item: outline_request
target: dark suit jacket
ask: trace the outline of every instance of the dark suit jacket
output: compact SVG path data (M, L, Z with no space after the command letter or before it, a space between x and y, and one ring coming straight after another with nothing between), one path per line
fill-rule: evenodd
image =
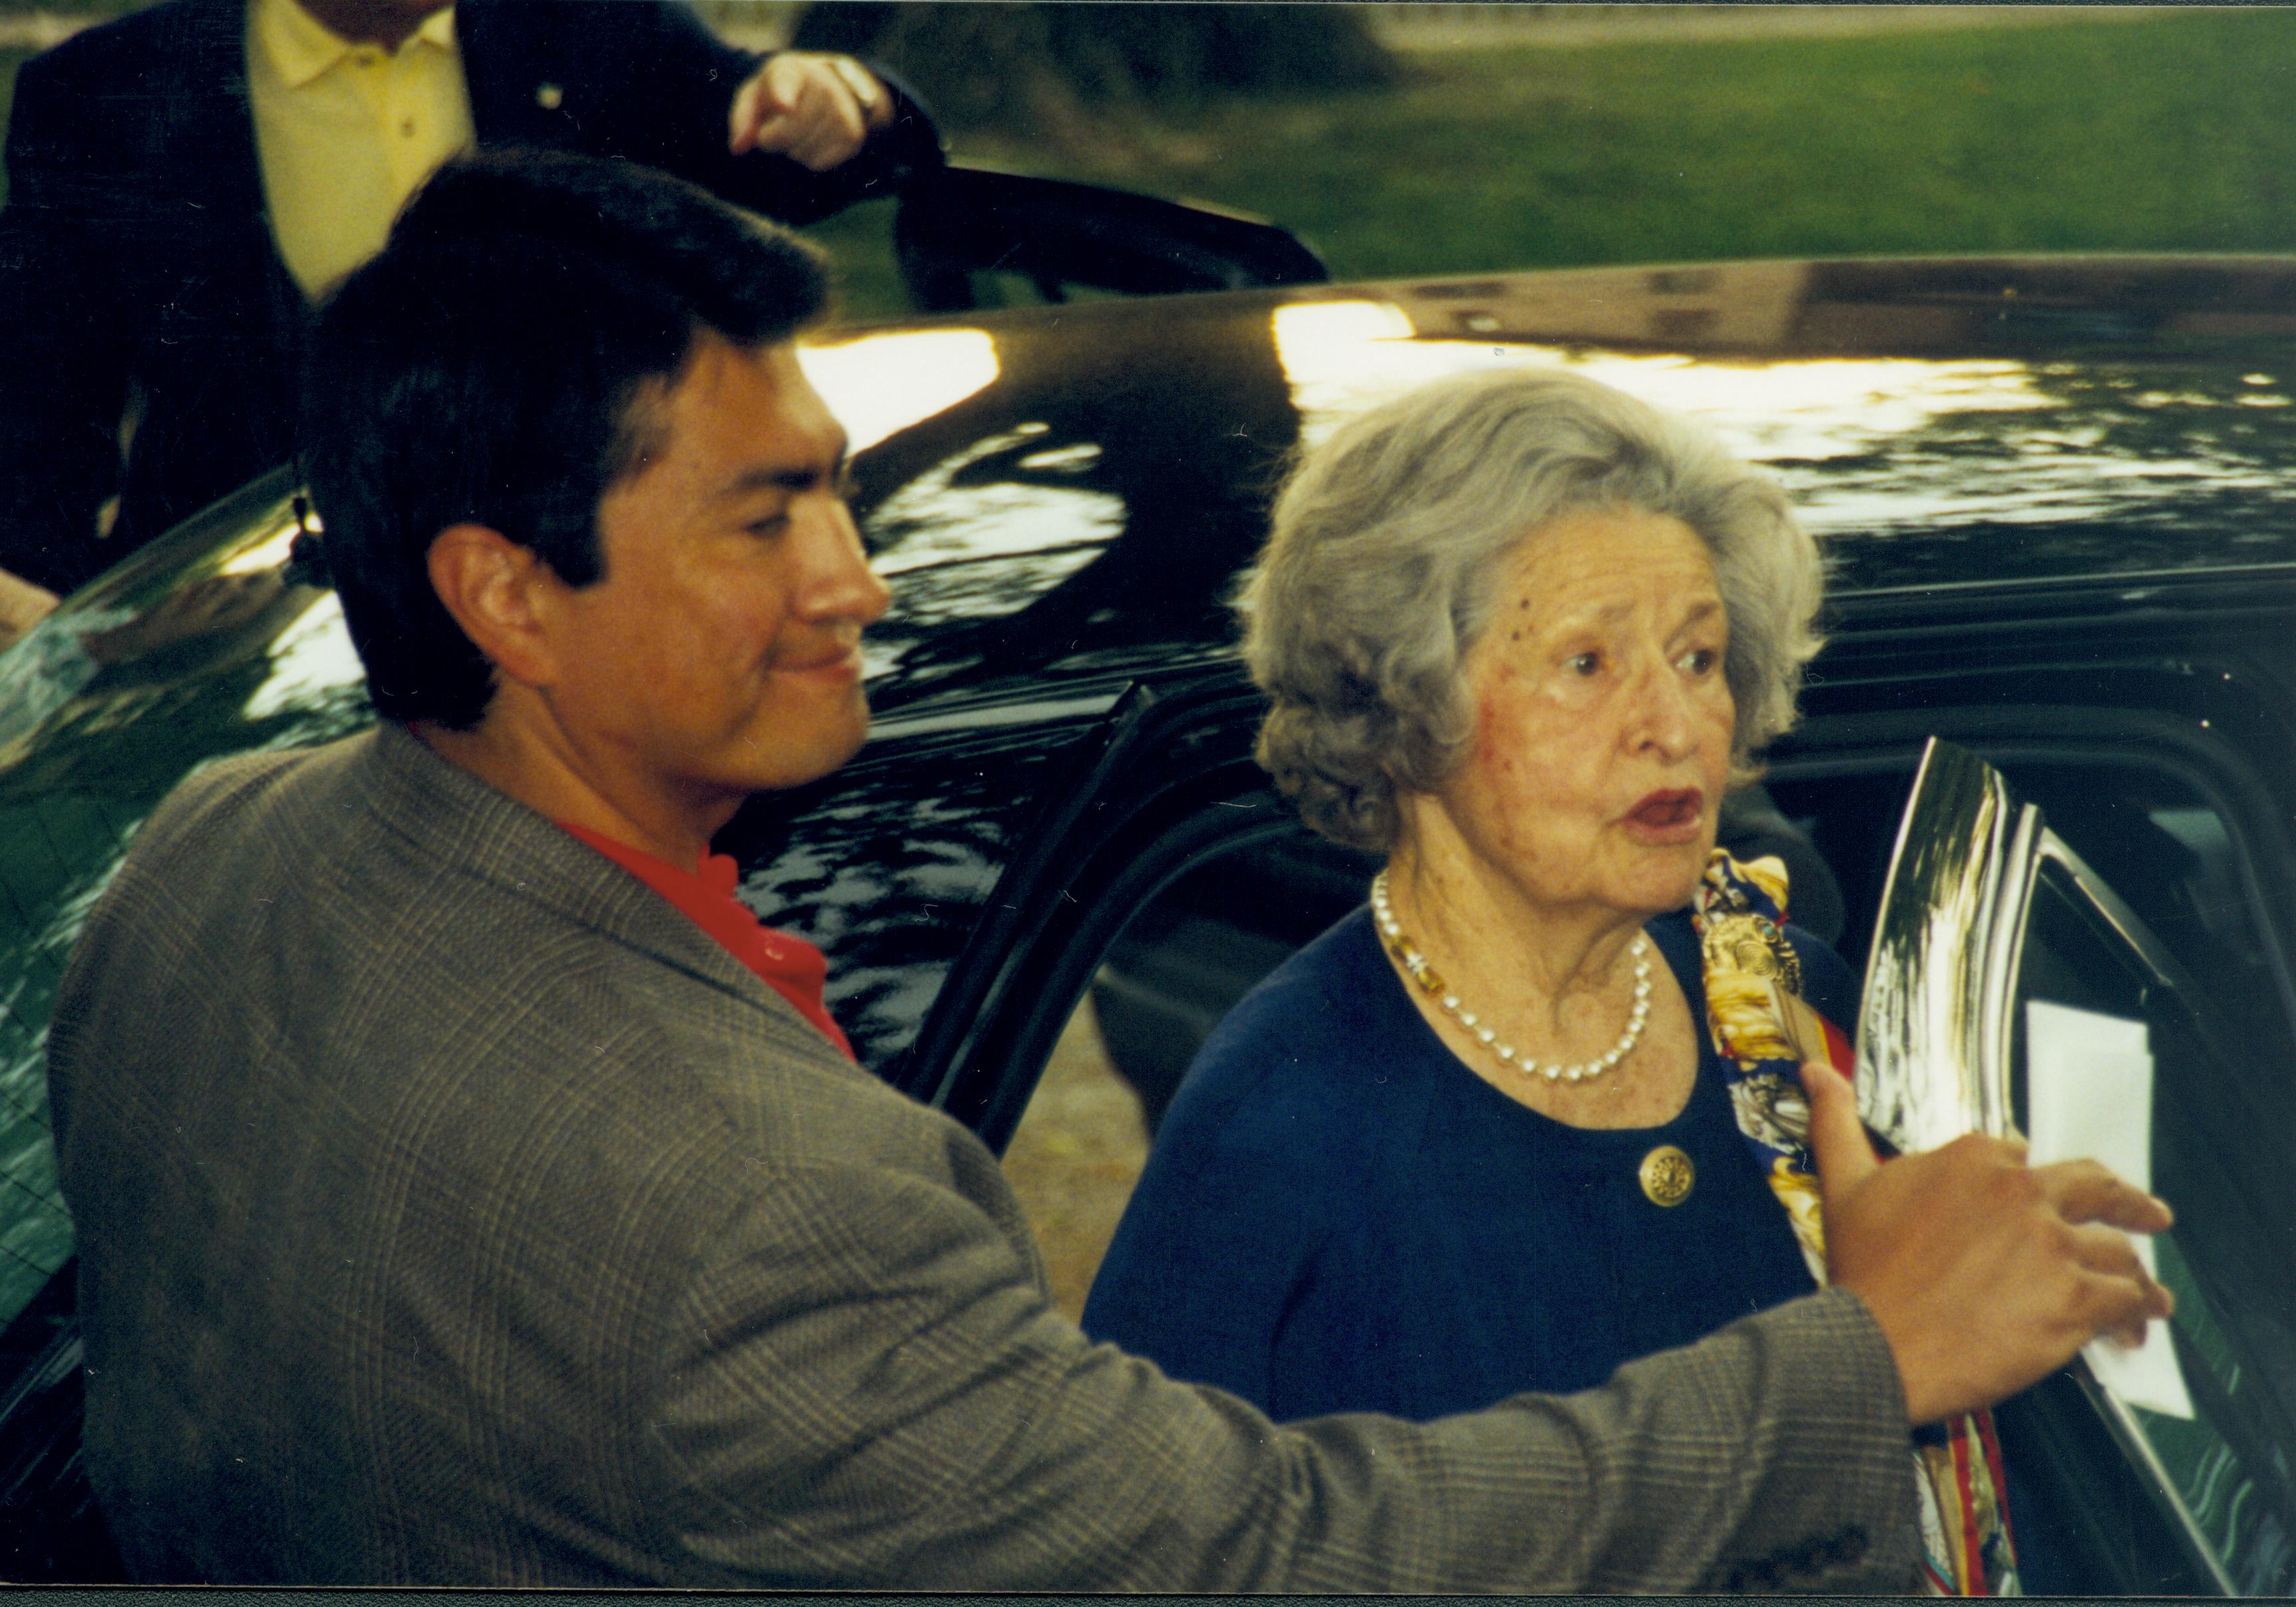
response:
M0 566L62 593L76 587L162 529L291 455L297 343L306 308L271 240L248 100L243 0L172 0L73 37L20 70L8 136L9 203L0 214ZM456 22L476 133L482 145L538 144L628 158L681 174L767 216L802 224L891 186L906 164L938 160L937 139L920 109L901 94L894 122L853 160L824 176L776 156L729 157L724 147L727 107L758 58L717 41L687 10L655 0L461 0ZM94 539L97 507L117 491L122 503L111 538ZM119 440L124 406L138 414L123 479Z
M50 1058L62 1182L79 1230L90 1474L131 1568L146 1579L423 1584L1346 1590L1902 1587L1912 1577L1915 1521L1901 1396L1886 1346L1853 1295L1800 1300L1569 1399L1526 1398L1431 1426L1357 1416L1275 1428L1242 1402L1089 1341L1046 1304L1036 1252L995 1160L970 1134L846 1062L769 988L634 877L389 726L331 749L227 759L192 779L144 825L73 956L55 1011Z

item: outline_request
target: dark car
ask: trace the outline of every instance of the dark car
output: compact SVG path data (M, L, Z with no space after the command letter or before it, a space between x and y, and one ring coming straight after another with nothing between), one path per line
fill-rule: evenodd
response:
M1916 986L1988 1055L1993 1101L1964 1120L2022 1120L2030 1049L2013 1008L2025 996L2152 1024L2151 1171L2181 1214L2160 1261L2180 1301L2172 1345L2194 1415L2131 1406L2077 1366L2003 1410L2019 1459L2019 1537L2070 1591L2296 1590L2296 1214L2284 1177L2296 1152L2296 260L2099 258L1757 263L1255 290L936 316L822 337L806 365L854 437L857 509L896 601L868 646L875 732L858 760L822 783L753 801L724 832L751 906L828 950L832 1005L866 1064L999 1147L1045 1239L1058 1297L1074 1309L1178 1071L1218 1013L1292 949L1364 898L1367 865L1306 833L1249 758L1261 701L1239 667L1227 597L1257 548L1284 455L1358 401L1465 365L1569 366L1709 421L1787 484L1833 562L1829 646L1814 667L1802 721L1734 822L1831 865L1841 949L1856 964L1879 944L1893 998ZM218 753L326 742L373 719L332 595L291 555L308 514L283 474L253 485L89 587L0 660L0 1301L11 1382L0 1412L0 1575L99 1578L105 1554L77 1465L70 1232L47 1140L41 1047L58 968L137 823L187 770ZM1964 1009L1967 975L1916 963L1982 903L1991 1013ZM1923 1131L1867 1079L1868 1112L1901 1136ZM1909 792L1933 736L1924 807L1898 849ZM1989 854L1990 881L1944 873Z

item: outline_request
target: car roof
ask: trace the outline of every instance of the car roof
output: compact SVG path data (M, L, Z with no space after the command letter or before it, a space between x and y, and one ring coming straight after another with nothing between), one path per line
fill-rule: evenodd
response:
M1350 409L1460 368L1545 365L1575 370L1708 422L1734 451L1775 473L1827 553L1833 619L1940 617L2003 606L2062 608L2071 593L2205 580L2252 595L2296 585L2296 256L2075 256L1766 261L1579 269L1077 302L826 328L803 343L805 365L851 435L856 510L896 601L867 642L872 702L893 729L940 709L1009 701L1036 709L1234 652L1233 588L1257 553L1284 464ZM283 470L176 529L79 594L45 633L51 644L98 616L113 630L185 586L279 563L294 535L293 482ZM357 681L347 643L283 604L267 611L278 679ZM37 678L39 652L0 660L1 769L53 690L11 698L6 682ZM170 630L170 662L201 660Z
M808 346L808 369L856 435L858 512L899 598L873 650L883 708L1013 677L1081 676L1221 648L1233 635L1224 601L1254 553L1287 455L1353 407L1460 368L1529 365L1567 367L1709 422L1733 449L1775 472L1825 547L1839 599L2296 566L2296 258L2184 256L1760 261L1434 278L1001 310L831 332Z

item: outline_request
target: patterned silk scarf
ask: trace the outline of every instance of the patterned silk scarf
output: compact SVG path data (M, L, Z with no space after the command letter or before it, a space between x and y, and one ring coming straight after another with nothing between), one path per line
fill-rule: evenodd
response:
M1814 1160L1807 1146L1808 1110L1798 1074L1802 1061L1823 1058L1847 1072L1853 1051L1841 1031L1803 1002L1800 962L1783 934L1788 882L1782 862L1771 857L1742 864L1718 849L1710 858L1695 898L1710 1029L1723 1063L1737 1122L1789 1218L1809 1269L1822 1286L1825 1281L1823 1226ZM1917 1430L1913 1439L1927 1585L1933 1595L2021 1595L2004 1500L2001 1461L1989 1411Z

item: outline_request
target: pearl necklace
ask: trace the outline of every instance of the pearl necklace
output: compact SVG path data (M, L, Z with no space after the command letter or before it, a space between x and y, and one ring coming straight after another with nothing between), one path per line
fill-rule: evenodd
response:
M1593 1078L1612 1068L1633 1051L1646 1023L1651 989L1648 939L1638 932L1628 952L1635 963L1635 1000L1626 1029L1611 1050L1581 1064L1566 1066L1552 1062L1543 1065L1499 1040L1494 1029L1480 1023L1477 1014L1464 1008L1461 1001L1412 942L1394 916L1389 898L1385 869L1373 879L1371 898L1374 917L1388 947L1412 979L1502 1062L1528 1075L1540 1075L1551 1082L1578 1082Z

